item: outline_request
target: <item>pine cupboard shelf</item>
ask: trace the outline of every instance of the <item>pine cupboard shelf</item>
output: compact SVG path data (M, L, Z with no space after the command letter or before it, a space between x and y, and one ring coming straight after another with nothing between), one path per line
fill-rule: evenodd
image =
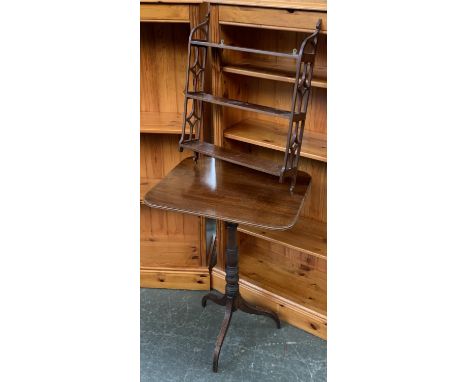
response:
M263 7L283 9L293 10L296 9L302 10L321 11L327 11L327 0L240 0L213 0L209 2L213 4L228 5L241 5L252 7Z
M189 8L187 5L179 4L156 4L146 3L140 2L140 21L143 22L174 23L190 23L189 12Z
M308 1L304 1L300 2L296 1L278 1L274 2L268 1L250 1L242 2L242 5L250 5L248 6L242 6L238 0L237 5L226 5L220 7L219 16L219 25L232 25L242 27L252 27L266 29L280 30L298 32L313 32L317 19L321 18L323 22L322 33L326 33L327 29L327 13L322 11L326 3L319 6ZM260 8L261 7L277 7L277 4L281 4L283 8L288 9ZM304 10L304 9L314 9L315 11ZM302 8L295 10L298 5ZM297 4L302 2L302 5Z
M272 80L293 84L295 83L295 72L278 69L270 68L263 68L256 66L248 64L242 64L238 65L227 65L223 66L222 71L225 73L230 73L240 75ZM327 79L323 77L323 73L317 73L317 71L314 71L314 76L311 82L313 87L322 88L327 88Z
M255 119L245 119L227 128L224 132L224 137L238 141L253 144L259 146L269 148L278 151L284 152L287 135L287 127L271 122ZM308 158L323 162L327 162L327 146L326 135L304 131L301 152L301 157Z
M181 113L177 112L140 112L140 132L143 133L168 134L180 134L181 132L182 118Z
M291 229L284 231L271 231L249 226L239 226L238 231L278 244L323 259L327 260L327 251L326 246L327 242L326 223L309 218L301 216L296 223Z

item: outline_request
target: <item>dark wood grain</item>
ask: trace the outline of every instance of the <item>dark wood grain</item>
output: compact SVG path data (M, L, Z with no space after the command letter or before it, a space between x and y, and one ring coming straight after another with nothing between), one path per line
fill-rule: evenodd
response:
M190 98L200 100L214 104L221 105L244 110L260 113L277 117L285 118L289 119L291 115L291 111L272 108L273 107L264 106L237 100L214 96L214 95L202 92L188 92L187 95ZM294 113L293 120L295 121L300 120L305 118L305 113Z
M221 147L206 142L194 141L190 141L180 145L182 147L187 148L196 152L216 158L221 159L225 161L243 166L269 174L279 176L281 171L281 165L270 160L257 157L241 152L232 150L232 149Z
M289 192L289 183L279 183L277 177L209 157L204 157L199 159L197 163L190 159L185 159L178 165L163 179L145 195L144 203L150 207L176 211L208 217L216 219L274 230L284 230L292 227L297 220L298 215L310 186L311 177L302 171L298 172L296 187L293 192Z

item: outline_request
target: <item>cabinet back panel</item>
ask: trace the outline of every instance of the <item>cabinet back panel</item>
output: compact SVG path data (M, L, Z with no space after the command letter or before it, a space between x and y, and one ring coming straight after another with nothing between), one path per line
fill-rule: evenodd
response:
M166 175L178 164L184 159L191 156L192 154L188 149L181 153L178 149L178 145L179 135L167 134L140 134L140 177L143 178L162 179Z
M154 209L142 205L140 211L140 267L197 267L201 265L200 250L199 239L200 241L199 222L199 217Z
M140 23L140 111L151 112L183 112L183 94L185 83L185 70L187 62L187 46L190 29L189 24L153 23Z

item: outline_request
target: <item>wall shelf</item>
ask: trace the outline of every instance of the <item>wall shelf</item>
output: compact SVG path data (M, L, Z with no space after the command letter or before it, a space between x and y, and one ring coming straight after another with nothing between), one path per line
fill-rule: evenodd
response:
M322 259L327 259L327 234L326 223L317 221L313 219L300 216L296 224L290 230L282 231L270 231L248 226L239 226L239 231L265 240L285 246Z
M143 133L168 134L181 134L182 118L181 113L177 112L140 112L140 132Z
M267 79L288 83L295 84L295 72L272 68L263 68L256 66L248 64L242 64L240 65L227 65L222 68L222 71L226 73L230 73L247 76L258 78ZM326 75L324 78L324 73L317 73L314 67L314 77L311 83L313 87L323 88L327 88L327 84Z
M255 119L245 119L231 126L224 131L224 137L238 141L244 142L284 152L287 135L287 127L271 122ZM305 131L303 137L301 152L301 157L305 157L323 162L327 162L327 146L326 135Z

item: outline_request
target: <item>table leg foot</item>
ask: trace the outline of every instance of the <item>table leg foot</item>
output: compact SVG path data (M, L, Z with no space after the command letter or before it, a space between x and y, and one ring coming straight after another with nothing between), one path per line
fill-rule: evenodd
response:
M239 305L239 309L247 313L259 315L263 315L271 318L275 321L278 329L282 328L281 327L279 318L277 314L273 312L257 306L252 305L247 302L241 298L240 297Z
M230 324L231 319L234 309L234 299L230 298L226 298L226 306L224 318L221 327L220 332L217 338L215 348L213 355L213 372L218 372L218 362L219 356L223 342Z
M202 297L202 307L206 307L207 300L210 300L217 304L222 306L226 306L226 302L227 298L226 295L220 293L216 291L210 291L209 293Z

